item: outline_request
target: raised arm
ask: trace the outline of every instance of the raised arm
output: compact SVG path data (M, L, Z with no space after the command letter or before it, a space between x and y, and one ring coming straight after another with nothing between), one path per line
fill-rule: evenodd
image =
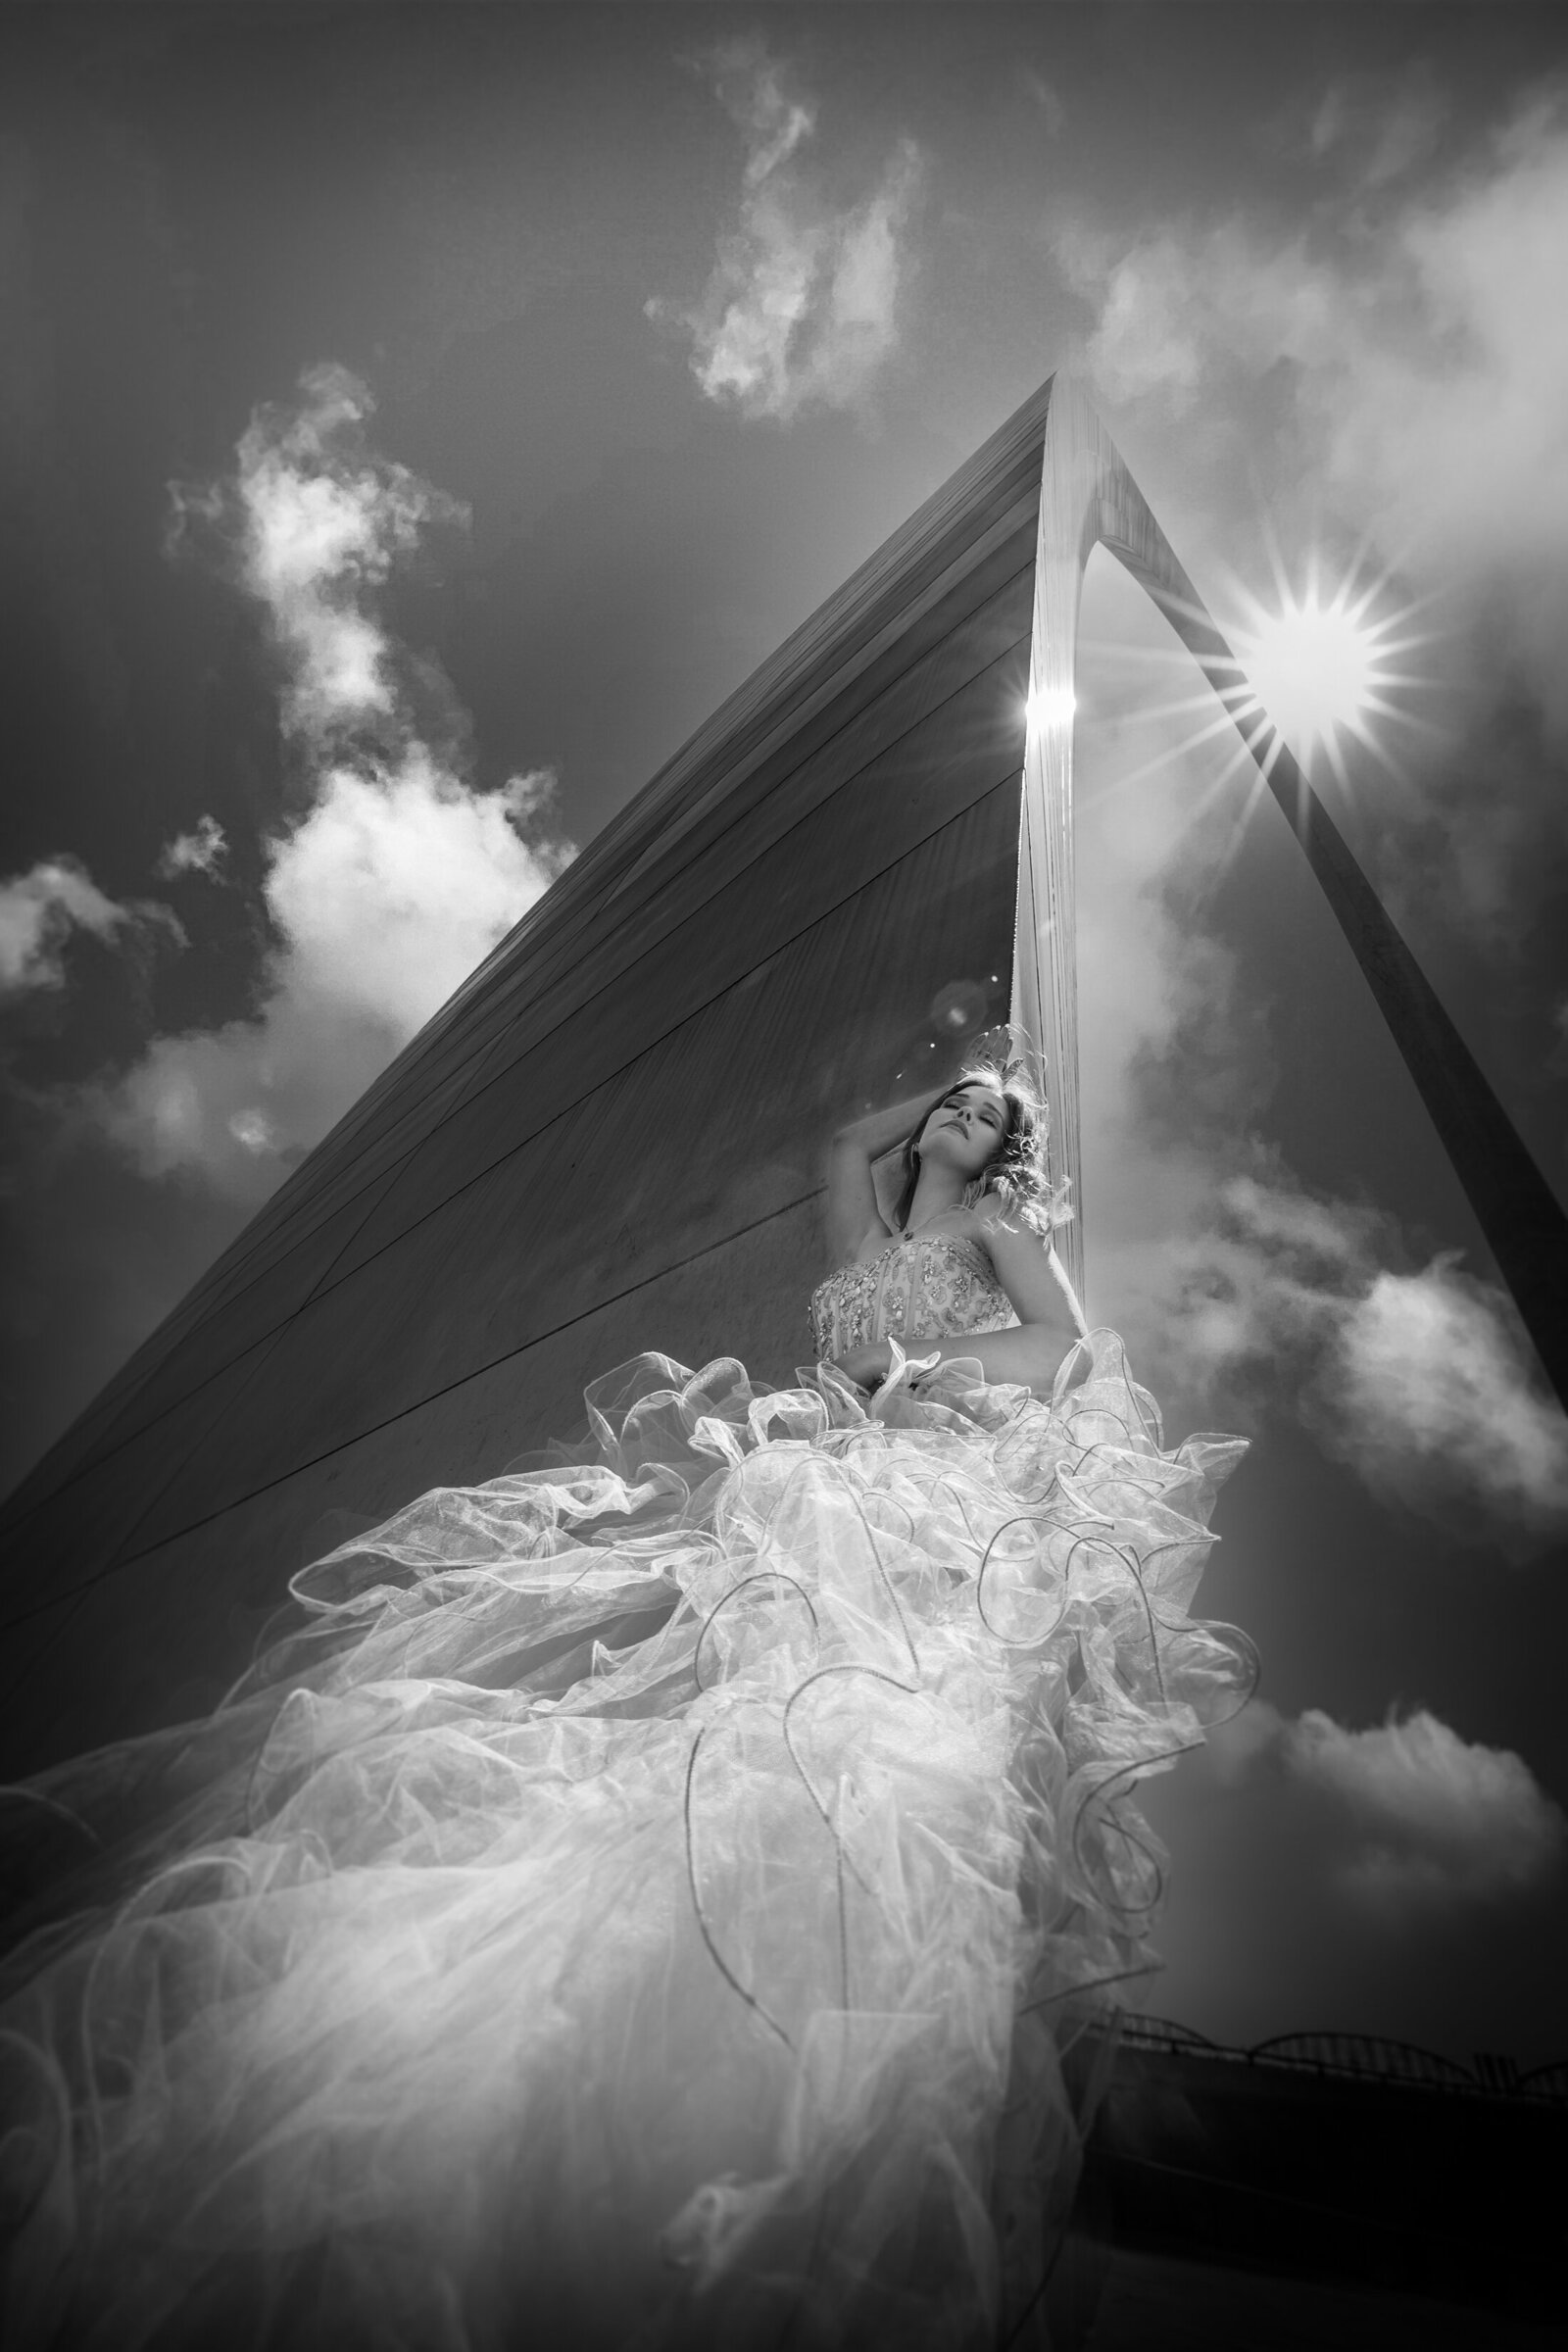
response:
M872 1173L873 1163L903 1143L936 1097L922 1094L887 1107L842 1127L832 1139L828 1172L828 1205L830 1238L836 1264L849 1264L872 1242L890 1239L890 1230L878 1207Z

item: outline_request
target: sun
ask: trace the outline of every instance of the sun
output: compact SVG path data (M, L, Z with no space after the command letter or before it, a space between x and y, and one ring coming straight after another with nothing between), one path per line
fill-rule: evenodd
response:
M1235 631L1235 645L1244 679L1225 699L1239 718L1261 710L1305 768L1323 752L1343 778L1347 738L1377 751L1375 721L1405 716L1389 690L1413 683L1393 665L1417 641L1406 634L1407 613L1377 613L1383 582L1361 587L1352 576L1330 593L1323 590L1315 561L1299 595L1280 580L1277 603L1268 608L1248 596L1246 621Z
M1094 645L1120 673L1099 680L1089 696L1101 718L1146 724L1148 757L1118 763L1114 789L1129 792L1148 778L1199 756L1209 773L1192 811L1230 811L1223 839L1217 834L1207 889L1217 891L1250 831L1253 813L1270 790L1281 793L1280 761L1292 754L1303 788L1320 781L1319 764L1331 767L1345 806L1353 807L1374 784L1374 769L1403 796L1414 786L1405 760L1414 741L1439 734L1426 703L1435 682L1429 651L1442 637L1427 613L1436 596L1411 597L1394 565L1372 567L1364 545L1342 570L1309 545L1290 569L1267 533L1272 589L1259 594L1226 566L1212 619L1200 602L1180 606L1175 642L1141 634L1136 624L1114 618ZM1071 724L1071 703L1047 696L1029 705L1028 723L1036 739L1054 722ZM1238 774L1249 781L1239 800L1234 789Z
M1379 675L1375 638L1341 600L1325 606L1310 597L1298 604L1293 602L1260 628L1243 639L1240 649L1245 669L1261 705L1295 749L1307 755L1345 728L1355 729L1365 713Z

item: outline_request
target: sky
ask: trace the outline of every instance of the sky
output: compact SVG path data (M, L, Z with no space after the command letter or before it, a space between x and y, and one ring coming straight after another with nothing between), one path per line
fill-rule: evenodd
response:
M3 1478L16 1480L402 1044L670 751L1055 368L1079 374L1210 609L1240 635L1310 594L1356 611L1382 679L1365 732L1308 748L1313 776L1551 1184L1568 1192L1568 44L1555 12L1524 6L379 7L11 8L0 22L0 638L9 779L0 860L0 1098L6 1130ZM1255 1443L1223 1500L1201 1606L1253 1636L1264 1673L1250 1709L1150 1795L1172 1864L1153 2011L1234 2043L1322 2027L1539 2063L1568 2054L1568 1710L1563 1709L1568 1438L1462 1195L1283 818L1244 772L1156 614L1101 555L1086 581L1077 721L1084 1220L1092 1315L1121 1327L1173 1430L1238 1428Z

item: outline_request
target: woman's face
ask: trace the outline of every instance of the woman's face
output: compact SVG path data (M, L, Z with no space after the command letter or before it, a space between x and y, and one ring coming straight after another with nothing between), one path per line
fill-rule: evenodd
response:
M966 1182L981 1174L1001 1150L1006 1134L1007 1108L1003 1096L976 1081L952 1090L929 1115L916 1146L923 1163L929 1159L941 1161L961 1175Z

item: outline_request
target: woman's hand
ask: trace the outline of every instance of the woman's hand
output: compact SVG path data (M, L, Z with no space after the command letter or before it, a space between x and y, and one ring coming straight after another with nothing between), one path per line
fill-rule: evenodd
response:
M872 1392L891 1372L891 1349L886 1340L853 1349L834 1361L834 1366L855 1386Z

